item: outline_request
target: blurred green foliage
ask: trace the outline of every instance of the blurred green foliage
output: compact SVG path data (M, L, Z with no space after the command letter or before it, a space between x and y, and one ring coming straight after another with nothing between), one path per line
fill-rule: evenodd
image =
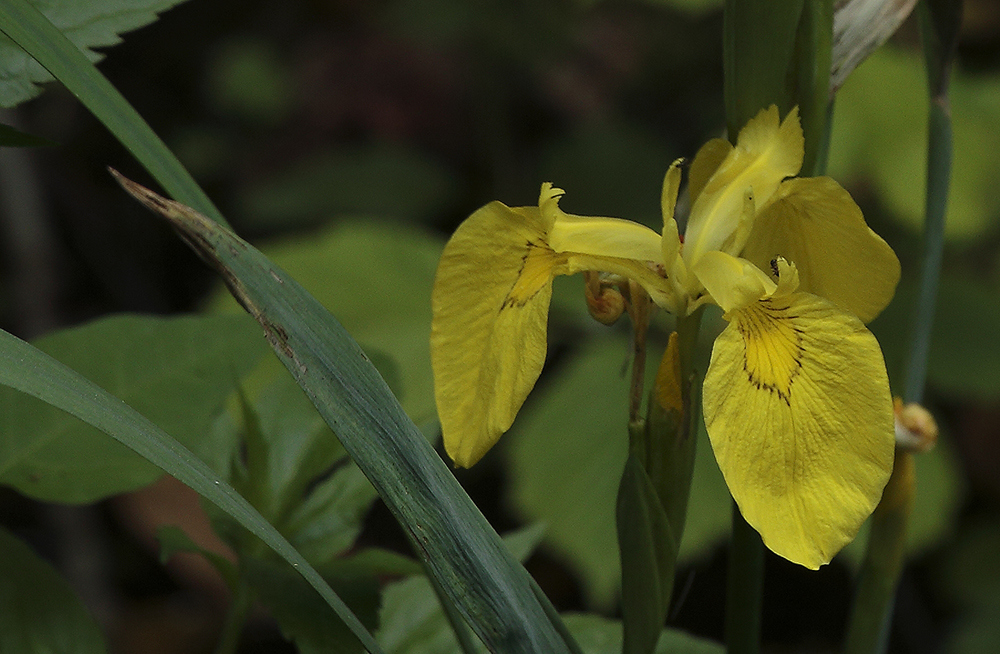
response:
M78 652L82 654L102 654L107 651L104 639L96 623L70 586L50 564L42 560L31 548L4 529L0 529L0 650L7 652Z

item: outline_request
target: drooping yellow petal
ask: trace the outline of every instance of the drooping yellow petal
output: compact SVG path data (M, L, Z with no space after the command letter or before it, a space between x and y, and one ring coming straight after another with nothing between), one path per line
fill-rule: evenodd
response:
M851 540L877 504L892 468L894 444L892 402L881 352L874 337L857 318L820 297L802 292L782 297L770 297L728 315L732 322L716 340L704 384L703 405L706 425L719 466L742 513L773 552L813 570L826 563Z
M768 206L759 213L742 255L759 266L779 255L794 263L799 271L801 290L825 297L856 315L865 323L873 319L891 300L900 277L900 265L892 249L866 225L862 213L847 191L831 178L794 178L783 183Z
M699 259L692 270L694 274L712 297L715 303L727 312L745 307L773 294L778 286L763 271L749 261L718 251L709 251Z
M739 226L748 189L759 208L766 205L784 178L798 174L802 162L804 142L796 109L780 123L777 108L773 106L754 117L741 131L736 145L725 157L694 200L685 236L684 258L691 266L704 252L722 249L724 244L728 253L737 254L744 246L746 230L743 238L730 239ZM705 159L718 156L723 148L714 146Z
M468 467L478 461L509 427L542 370L546 352L546 328L553 276L565 270L565 258L548 248L544 221L537 207L511 208L495 201L476 212L461 224L449 241L440 260L432 296L433 313L431 347L435 394L446 450L458 466Z

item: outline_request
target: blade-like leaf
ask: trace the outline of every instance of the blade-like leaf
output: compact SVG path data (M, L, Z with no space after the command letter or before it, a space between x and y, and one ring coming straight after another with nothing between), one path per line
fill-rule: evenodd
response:
M429 570L490 650L498 652L567 652L567 646L536 597L527 572L515 560L438 455L408 417L358 345L328 311L291 278L243 240L189 208L160 197L119 175L120 183L139 200L168 219L196 251L220 272L235 297L263 327L277 354L303 388L406 531Z
M158 14L184 0L85 0L54 2L36 1L32 3L39 8L45 17L55 25L92 61L99 61L104 56L91 48L110 46L121 42L119 34L139 28L156 20ZM51 81L52 77L28 54L9 39L0 37L0 106L12 107L36 96L41 92L40 83Z
M0 4L0 30L64 85L94 114L172 196L196 208L218 222L225 224L223 217L181 164L149 126L77 46L27 0L3 0ZM146 0L161 3L165 6L169 3L164 0ZM79 6L87 6L88 2L78 2ZM139 4L131 1L128 6Z
M192 453L136 411L85 378L27 343L0 329L0 383L47 402L100 429L187 485L226 512L263 541L300 572L328 603L370 652L381 651L370 634L316 571L253 507Z
M26 545L6 531L0 528L0 652L73 652L79 654L101 654L107 651L104 640L96 624L67 582L47 563L42 560Z

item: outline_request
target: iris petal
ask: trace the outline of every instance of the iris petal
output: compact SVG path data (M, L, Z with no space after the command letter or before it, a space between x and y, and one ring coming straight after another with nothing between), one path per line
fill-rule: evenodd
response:
M873 319L891 300L900 276L900 264L892 249L866 225L862 213L849 194L835 181L826 177L793 179L783 183L769 205L758 214L752 231L742 255L760 267L779 254L795 264L799 272L802 290L824 297L853 313L866 323Z
M480 209L460 225L446 247L439 264L432 297L433 312L431 348L437 406L447 452L458 466L469 467L479 460L507 430L541 372L546 354L546 330L552 278L565 268L565 258L548 248L544 223L538 208L510 208L496 201Z
M704 412L706 425L719 466L744 517L758 531L771 551L813 570L826 563L851 540L877 503L893 466L892 402L882 356L876 340L857 318L824 299L804 292L781 297L770 297L729 314L731 322L716 341L704 385Z

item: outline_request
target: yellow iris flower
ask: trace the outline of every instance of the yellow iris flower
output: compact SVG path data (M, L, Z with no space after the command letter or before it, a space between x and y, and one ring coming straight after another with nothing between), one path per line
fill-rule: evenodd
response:
M850 195L830 178L796 178L803 158L803 136L796 111L781 121L774 106L748 122L734 146L718 138L701 147L689 170L690 217L682 240L673 214L681 175L676 161L666 175L662 198L664 226L661 234L629 220L568 215L557 206L563 191L544 183L537 207L508 207L496 201L480 209L459 226L442 254L433 291L432 357L436 398L446 449L457 465L467 467L478 461L507 430L541 372L545 358L547 317L554 276L586 271L609 273L638 282L658 306L684 316L706 303L720 305L729 324L715 342L703 389L703 413L715 456L742 514L776 554L815 570L851 540L876 505L893 466L893 405L880 347L865 326L890 301L899 278L899 263L890 247L868 227Z

